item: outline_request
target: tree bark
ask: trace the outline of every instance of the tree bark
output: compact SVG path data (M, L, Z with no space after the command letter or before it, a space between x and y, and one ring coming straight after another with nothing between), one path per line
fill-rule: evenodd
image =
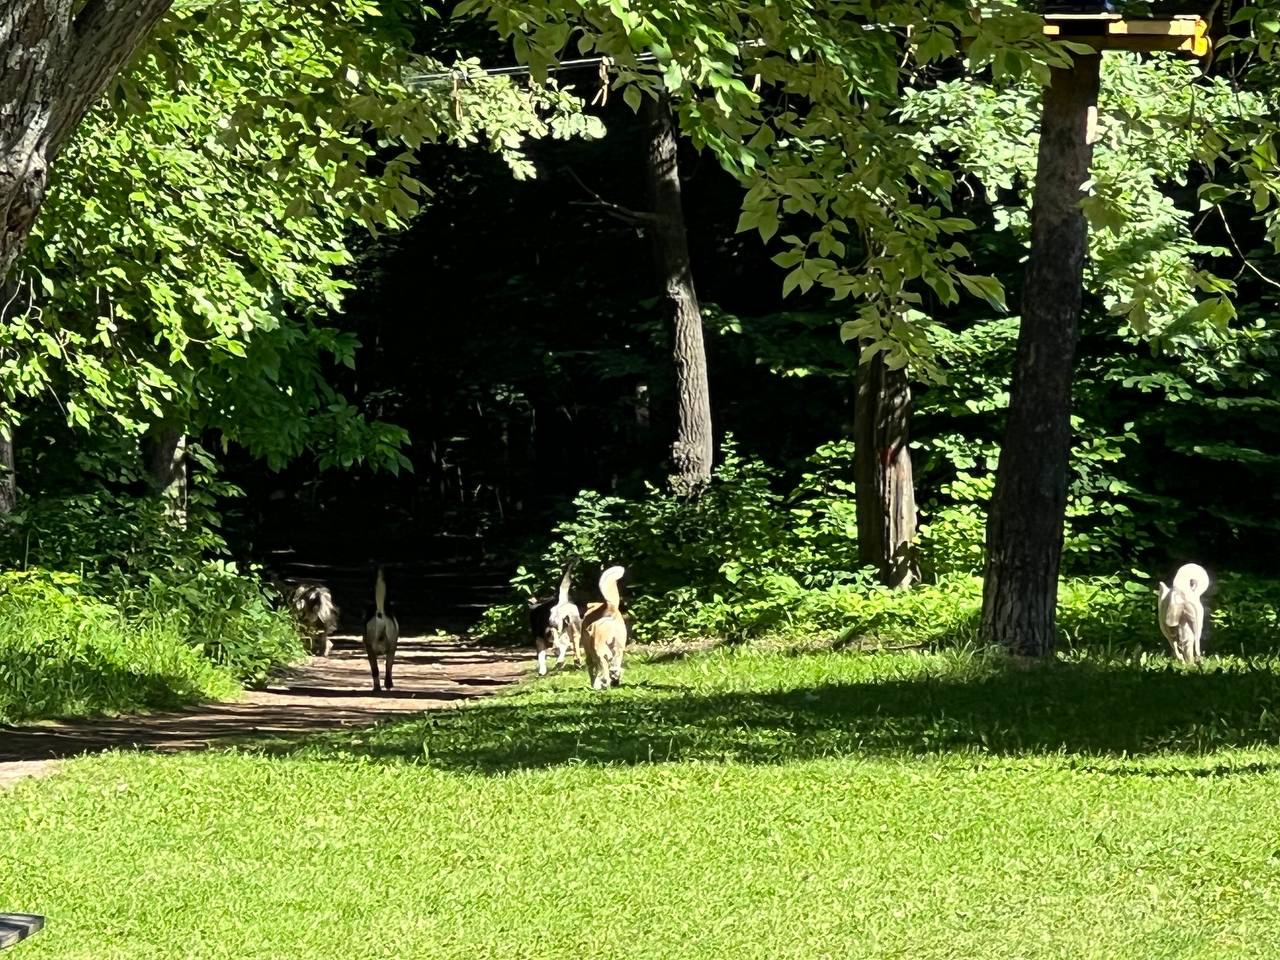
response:
M859 556L864 563L875 566L883 583L895 588L908 586L919 577L914 546L917 520L912 467L909 449L910 388L905 369L890 370L880 352L858 367L854 419L854 470Z
M184 432L170 425L159 425L149 431L146 444L147 464L153 490L162 498L169 518L180 526L186 526L188 515L188 473L186 454L187 439Z
M1008 417L988 521L982 620L982 639L1022 655L1045 656L1052 654L1056 635L1055 610L1068 481L1072 371L1078 336L1084 262L1087 250L1087 224L1080 206L1083 187L1089 175L1098 90L1100 56L1077 55L1074 70L1054 69L1043 99L1042 123L1032 210L1032 235Z
M12 431L7 435L0 434L0 516L8 516L17 508L17 496L14 445Z
M22 251L47 190L50 165L92 105L128 61L159 18L168 10L173 0L86 0L1 0L0 5L0 283L5 279Z
M709 483L713 461L713 447L709 389L702 317L692 275L682 203L677 154L678 145L669 101L664 96L647 102L647 173L651 207L650 230L656 267L673 328L673 348L678 399L677 414L677 435L672 448L675 487L694 495Z

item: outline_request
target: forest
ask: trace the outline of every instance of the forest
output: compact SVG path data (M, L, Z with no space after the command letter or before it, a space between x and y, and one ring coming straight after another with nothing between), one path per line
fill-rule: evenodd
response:
M1208 4L809 0L107 0L6 0L0 15L0 823L20 843L0 856L0 948L5 909L40 911L50 926L21 947L34 957L167 956L349 956L371 923L389 931L368 956L742 956L1028 956L1265 956L1272 941L1280 675L1280 3L1270 0ZM553 597L567 569L590 668L536 678L530 604ZM602 597L630 644L620 687L597 691L590 605ZM334 655L318 657L294 592L302 585L331 596ZM402 645L395 689L367 643L386 588ZM577 887L522 919L528 888L561 871ZM216 938L217 902L235 898L246 916ZM598 821L590 830L551 817L560 802ZM301 894L302 883L344 901L332 909ZM104 891L136 881L142 907ZM601 572L621 566L619 608Z

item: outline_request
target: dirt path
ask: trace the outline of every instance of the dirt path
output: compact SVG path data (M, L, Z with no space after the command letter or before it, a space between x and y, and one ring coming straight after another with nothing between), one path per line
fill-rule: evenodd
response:
M248 691L240 701L214 704L173 713L65 722L18 727L0 726L0 789L22 777L51 774L58 760L84 753L130 747L162 751L197 750L243 738L297 736L342 727L370 725L389 716L454 706L518 681L527 668L529 657L522 651L493 650L452 639L402 637L394 671L395 691L373 695L368 662L354 637L339 637L330 659L312 658L260 691Z

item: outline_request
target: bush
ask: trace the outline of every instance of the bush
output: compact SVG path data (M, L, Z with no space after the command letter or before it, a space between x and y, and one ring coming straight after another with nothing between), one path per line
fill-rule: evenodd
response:
M703 496L694 502L650 486L644 498L631 500L585 492L576 499L574 515L559 525L536 563L520 568L512 584L523 597L549 594L569 556L579 558L578 588L594 594L593 573L615 562L628 567L624 590L635 640L650 642L712 638L734 640L760 636L872 645L975 644L980 621L982 540L985 518L980 507L989 481L961 476L950 488L952 499L922 532L922 554L933 581L906 591L888 591L858 561L850 443L828 444L815 452L798 484L786 496L775 492L778 477L757 461L745 460L726 442L722 464ZM1135 651L1164 648L1155 617L1155 584L1122 576L1065 579L1060 590L1058 621L1061 646ZM1228 577L1206 601L1211 613L1206 648L1224 652L1273 652L1280 641L1280 582ZM475 631L486 638L526 639L525 605L515 602L489 610ZM1079 555L1111 554L1111 534L1082 531L1072 541Z
M1115 576L1065 580L1059 592L1058 623L1062 646L1066 649L1081 648L1105 649L1118 653L1135 653L1143 649L1166 649L1156 618L1156 585ZM1214 584L1211 594L1204 598L1207 614L1205 644L1206 652L1250 656L1271 656L1280 649L1280 582L1245 576L1229 576Z
M261 683L275 667L300 659L305 653L295 622L287 610L274 608L257 576L240 572L234 564L224 561L208 561L174 570L164 577L151 572L144 585L124 591L120 604L136 622L142 625L171 625L191 648L231 671L240 681L252 684Z
M585 491L575 500L573 516L555 528L552 542L535 564L520 568L512 584L523 597L544 595L557 581L568 557L579 559L578 585L590 590L591 572L617 562L629 568L625 587L639 640L676 636L747 635L786 617L792 582L798 590L825 589L844 583L867 581L857 570L855 528L850 483L843 479L852 445L830 444L816 452L796 487L786 497L773 491L778 477L760 462L741 459L730 438L724 445L722 462L707 490L695 501L649 485L645 498L631 500ZM519 636L525 628L523 604L511 604L490 611L476 629L488 638Z
M0 574L0 718L8 722L39 718L133 711L148 708L172 708L196 701L231 697L239 689L230 672L209 662L187 644L176 627L159 620L148 623L132 622L114 606L81 594L82 583L75 576L35 570Z
M217 529L217 517L207 505L195 503L186 527L170 522L158 498L138 498L101 491L29 501L3 525L0 553L17 566L61 570L74 574L78 593L119 609L139 630L156 628L173 634L245 683L259 683L275 667L296 660L305 652L292 617L272 604L255 569L242 570L226 560L206 559L226 551Z

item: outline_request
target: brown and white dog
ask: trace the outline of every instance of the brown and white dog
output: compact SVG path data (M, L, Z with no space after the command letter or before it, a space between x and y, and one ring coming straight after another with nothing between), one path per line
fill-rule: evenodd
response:
M1201 643L1204 621L1204 608L1200 598L1210 584L1208 573L1198 564L1184 564L1176 573L1171 587L1161 582L1159 586L1158 613L1161 632L1169 643L1174 657L1181 662L1198 662L1201 658Z
M337 627L340 611L334 602L330 590L322 584L309 582L295 585L289 593L289 605L313 655L325 657L329 656L333 645L330 636Z
M590 604L582 621L582 633L591 685L593 689L600 690L620 684L623 668L623 657L628 635L626 623L621 614L618 581L626 572L622 566L612 566L602 573L599 584L603 602Z
M388 606L386 598L387 590L383 568L377 568L373 606L366 613L364 644L370 666L374 692L380 692L378 654L385 655L385 689L391 691L393 684L392 674L399 634L398 621Z
M569 649L573 650L575 667L581 664L581 646L582 618L577 605L570 600L569 596L572 568L572 562L566 566L556 598L540 601L532 600L529 611L530 625L534 638L537 655L538 673L541 677L547 673L547 656L553 649L557 655L557 667L562 667Z

